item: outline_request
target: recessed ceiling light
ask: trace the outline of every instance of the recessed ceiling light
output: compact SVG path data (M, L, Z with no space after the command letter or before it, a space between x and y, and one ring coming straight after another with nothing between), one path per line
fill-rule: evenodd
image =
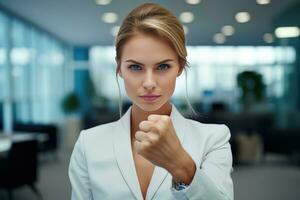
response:
M95 0L95 3L99 5L107 5L111 3L111 0Z
M272 1L270 0L256 0L257 3L261 5L265 5L270 3Z
M263 36L263 40L267 43L273 43L274 39L272 34L268 33L265 33Z
M189 23L193 21L194 20L194 16L192 12L185 12L181 13L179 17L182 22L185 23Z
M250 19L251 18L249 13L247 12L238 12L235 16L236 21L240 23L245 23L249 21Z
M202 0L186 0L186 3L193 5L199 4L201 1Z
M222 33L218 33L213 36L213 41L218 44L222 44L225 43L226 39L224 35Z
M297 27L279 27L275 29L275 33L276 37L281 38L286 38L299 37L300 35L300 29Z
M104 13L102 16L102 20L106 23L115 23L117 21L118 17L119 16L115 13L111 12L106 12L108 13Z
M233 35L235 31L234 27L229 25L226 25L222 27L221 32L226 36L232 36Z
M189 30L187 26L183 25L183 27L185 35L187 35Z
M111 33L113 36L117 36L118 32L119 32L120 26L113 26L111 29Z

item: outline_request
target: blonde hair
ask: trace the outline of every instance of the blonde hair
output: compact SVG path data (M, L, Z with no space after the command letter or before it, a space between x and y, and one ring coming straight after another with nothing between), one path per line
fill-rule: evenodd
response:
M145 3L135 8L127 15L123 21L115 40L116 54L117 69L116 70L116 76L120 95L120 88L117 76L119 72L120 68L120 63L122 52L122 48L127 41L134 36L138 34L149 34L162 39L169 43L173 49L174 49L178 56L180 70L184 70L186 75L186 66L189 66L186 59L187 53L185 42L185 35L184 30L180 22L170 11L158 4L152 3ZM186 90L186 99L191 110L195 113L187 97L187 88ZM122 106L119 102L120 118L122 114L121 111Z

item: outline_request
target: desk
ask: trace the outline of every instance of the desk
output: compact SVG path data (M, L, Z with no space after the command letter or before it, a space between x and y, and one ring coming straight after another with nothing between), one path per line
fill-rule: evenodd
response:
M0 137L0 158L1 156L2 155L9 151L12 145L12 141L8 138Z
M47 134L41 133L22 132L13 132L13 133L8 135L2 134L0 132L0 157L6 154L10 149L12 145L12 143L16 143L20 142L33 140L37 140L39 145L48 140L49 136Z

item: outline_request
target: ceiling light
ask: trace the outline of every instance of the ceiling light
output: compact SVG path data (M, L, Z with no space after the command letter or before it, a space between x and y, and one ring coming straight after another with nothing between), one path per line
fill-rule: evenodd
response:
M106 23L115 23L117 21L118 17L119 16L115 13L111 12L106 12L108 13L104 13L102 16L102 20Z
M273 43L274 39L272 34L268 33L265 33L263 36L263 40L267 43Z
M185 35L187 35L189 30L187 26L183 25L183 27Z
M226 39L224 35L222 33L218 33L213 36L213 41L218 44L222 44L225 43Z
M113 26L111 29L111 33L113 36L117 36L118 32L119 32L120 26Z
M250 19L250 14L247 12L238 12L235 16L236 21L240 23L245 23L249 21Z
M201 1L202 0L186 0L186 3L193 5L199 4Z
M182 22L185 23L189 23L193 21L194 20L194 16L192 12L185 12L181 13L179 17Z
M265 5L270 3L272 1L270 0L256 0L257 3L261 5Z
M95 3L99 5L107 5L111 3L111 0L95 0Z
M275 29L275 33L276 37L281 38L286 38L299 37L300 35L300 31L298 27L279 27Z
M221 30L222 33L226 36L232 36L233 35L235 31L233 26L227 25L225 26L223 26Z

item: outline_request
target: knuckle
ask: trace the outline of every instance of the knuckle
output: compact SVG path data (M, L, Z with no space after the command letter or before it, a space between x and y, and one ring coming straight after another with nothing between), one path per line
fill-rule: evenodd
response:
M156 145L159 141L159 136L158 135L154 135L152 141L153 139L153 141Z
M152 131L155 132L159 132L159 126L155 124L155 125L152 126Z
M152 146L153 145L149 142L144 142L141 149L142 149L142 152L146 153L150 151Z
M169 123L171 120L169 116L165 115L166 116L162 116L162 120L165 122Z
M144 127L145 123L145 121L143 121L139 123L139 128L142 129Z
M135 138L138 139L140 135L140 132L138 130L135 135Z
M171 122L171 118L168 116L166 116L166 120L169 124Z

